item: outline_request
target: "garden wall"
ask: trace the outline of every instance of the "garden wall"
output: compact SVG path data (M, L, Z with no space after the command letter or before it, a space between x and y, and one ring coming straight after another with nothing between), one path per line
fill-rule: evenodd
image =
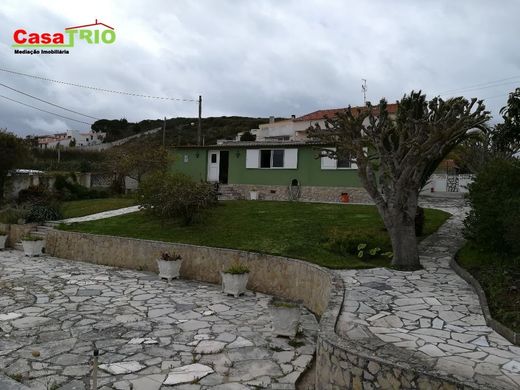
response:
M0 223L0 230L8 232L8 236L6 244L7 247L14 248L15 244L20 241L22 237L30 233L38 225L33 223L29 224L25 224L21 225L15 224L4 224Z
M349 203L374 203L364 188L360 187L338 187L316 186L302 186L300 189L300 196L296 199L300 201L323 202L341 202L341 195L344 193L349 193ZM227 187L235 197L242 199L250 199L250 191L257 190L260 200L279 200L284 201L293 200L288 186L274 185L261 185L239 184L227 184L220 187Z
M330 281L329 272L315 265L302 261L275 256L235 250L163 242L52 230L47 233L46 246L46 253L61 258L146 271L157 272L156 258L164 251L176 251L185 259L180 270L181 277L212 283L220 283L220 271L239 261L249 267L251 271L247 288L252 290L297 300L303 300L305 306L318 315L322 314L326 308L330 292Z

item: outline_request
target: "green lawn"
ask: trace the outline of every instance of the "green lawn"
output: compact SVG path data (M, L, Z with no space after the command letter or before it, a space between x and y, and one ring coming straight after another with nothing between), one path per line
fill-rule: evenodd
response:
M476 244L470 241L466 243L464 247L457 253L457 262L477 279L485 292L489 307L493 318L517 332L520 332L520 258L504 258L492 253L487 253L480 250Z
M285 256L302 259L331 268L364 268L389 265L388 259L381 258L364 261L351 254L341 254L331 246L331 240L356 235L362 243L365 237L372 237L371 242L385 250L391 250L390 241L375 207L363 205L339 205L312 203L232 201L220 202L218 207L207 212L204 222L189 226L182 226L178 223L170 221L160 221L142 212L134 213L107 219L76 224L61 227L61 229L91 233L139 238L237 249ZM449 214L441 211L426 209L425 236L433 232L448 218Z
M135 199L131 198L103 198L99 199L93 199L62 202L62 210L63 218L70 218L79 217L87 215L131 206L135 205Z

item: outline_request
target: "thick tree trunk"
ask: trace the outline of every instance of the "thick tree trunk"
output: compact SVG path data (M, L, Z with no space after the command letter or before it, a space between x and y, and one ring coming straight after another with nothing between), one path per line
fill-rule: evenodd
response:
M415 218L418 200L417 195L413 192L409 192L392 198L386 207L378 207L383 219L391 240L393 253L392 265L399 269L408 270L417 269L421 267L419 260L415 227Z
M395 223L388 227L388 232L390 236L393 250L393 256L392 265L399 269L408 270L412 270L420 268L421 266L419 261L415 229L414 223Z

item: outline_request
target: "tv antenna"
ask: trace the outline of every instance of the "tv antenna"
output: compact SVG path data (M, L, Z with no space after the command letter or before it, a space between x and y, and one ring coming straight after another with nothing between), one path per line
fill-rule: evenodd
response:
M366 106L366 99L367 85L367 81L366 79L362 79L362 88L364 103Z

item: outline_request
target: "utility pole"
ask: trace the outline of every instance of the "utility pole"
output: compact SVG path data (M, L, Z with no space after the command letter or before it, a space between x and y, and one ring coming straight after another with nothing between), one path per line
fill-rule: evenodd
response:
M198 122L197 141L197 145L200 146L201 144L201 139L202 131L201 124L202 104L202 97L203 96L199 95L198 104Z
M165 146L165 139L166 123L166 117L164 117L163 128L163 132L162 143L164 149Z
M363 85L362 83L362 87L364 103L366 106L366 99L367 85L367 81L366 79L362 79Z

